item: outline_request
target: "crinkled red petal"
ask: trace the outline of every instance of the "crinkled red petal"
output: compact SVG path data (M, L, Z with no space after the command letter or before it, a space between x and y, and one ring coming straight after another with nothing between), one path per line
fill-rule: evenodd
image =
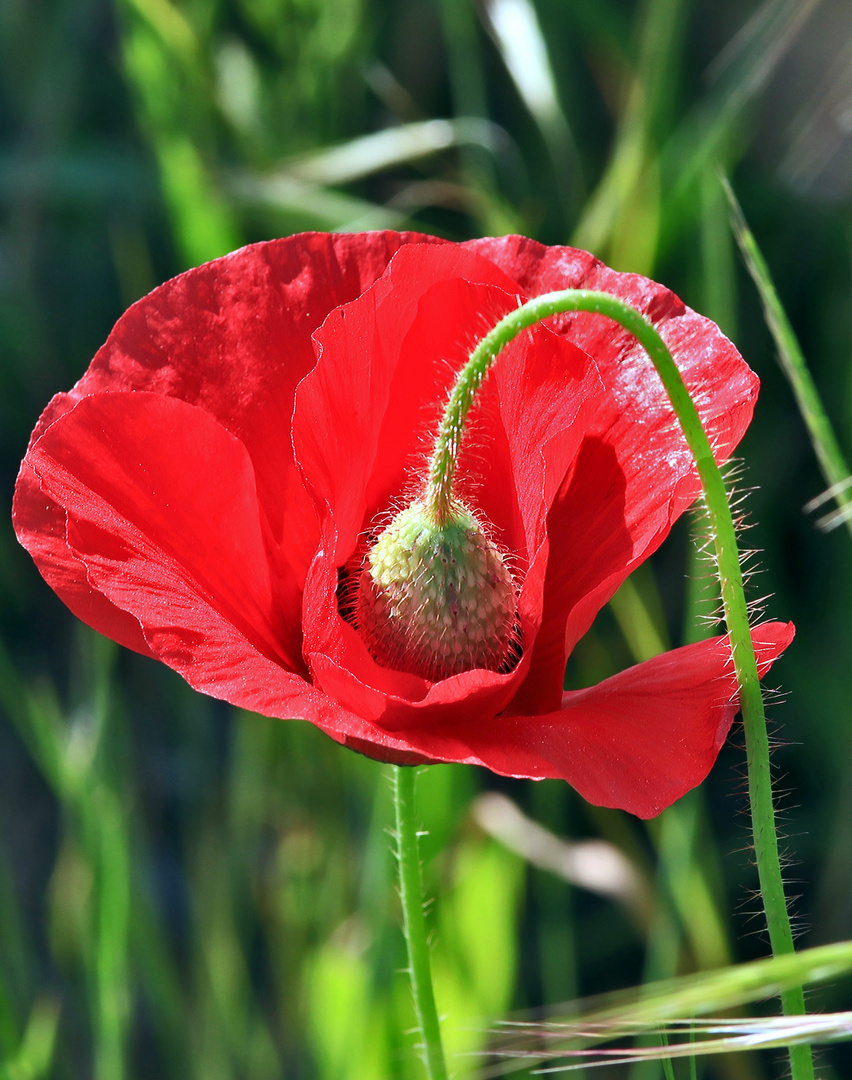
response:
M546 607L527 678L512 708L530 712L549 711L559 704L561 674L570 651L629 573L659 546L679 516L701 491L690 453L653 365L631 335L609 319L582 312L556 317L547 324L594 357L607 390L598 413L585 432L584 443L549 514L548 524L551 552L545 584ZM469 245L514 275L530 296L566 287L599 290L620 297L645 314L657 327L672 352L699 411L718 462L727 460L750 423L759 382L736 350L713 323L690 310L668 289L641 276L614 272L586 253L566 248L548 248L520 237L475 240Z
M727 636L675 649L622 672L590 688L564 694L561 710L538 716L501 716L487 724L477 722L461 723L454 728L407 734L378 752L357 740L353 747L368 754L401 763L417 761L457 761L483 765L497 773L518 778L564 778L592 804L622 809L645 819L656 815L707 777L738 710L738 693ZM793 624L765 623L752 631L760 673L764 675L795 635Z
M456 371L483 332L524 297L566 287L598 288L622 297L648 315L670 343L721 461L730 454L750 420L758 382L719 331L654 282L612 272L586 253L511 237L455 245L412 234L377 233L346 236L310 234L250 247L170 281L127 311L77 387L51 401L36 429L15 490L15 528L51 585L79 617L125 645L163 660L203 691L270 716L308 718L339 741L386 761L469 761L511 776L562 776L592 801L649 816L702 780L736 712L736 687L724 638L668 653L587 690L560 695L566 654L631 569L655 548L699 491L691 459L651 364L629 335L601 317L579 314L554 319L510 347L481 393L461 466L467 494L517 561L525 656L510 676L476 670L436 684L378 667L336 606L337 573L377 514L411 493L422 473L441 402ZM769 623L754 632L760 660L767 667L792 637L792 627ZM316 688L305 681L301 614L303 589L307 653Z
M361 298L331 314L315 338L321 351L317 366L298 388L293 440L307 485L317 496L324 539L307 581L304 604L305 651L317 684L347 707L390 730L425 726L451 715L493 715L504 707L523 673L523 663L508 677L477 670L437 684L376 665L359 636L336 612L337 575L380 510L386 513L421 481L430 437L437 421L435 404L446 399L449 385L485 327L516 307L519 299L484 281L505 278L486 261L455 249L407 247L396 254L385 276ZM468 476L468 499L482 514L496 537L512 554L522 584L520 607L524 636L533 641L542 611L542 579L547 556L545 526L547 510L602 392L595 368L584 354L540 327L511 345L480 394L459 474Z
M76 617L118 643L144 655L153 656L138 619L115 605L101 592L93 588L88 579L85 563L69 546L67 538L68 521L64 507L47 493L31 463L32 450L21 466L16 485L13 506L13 524L19 541L29 552L45 580Z
M447 280L462 280L514 292L514 283L487 260L451 245L408 245L394 258L383 277L358 298L332 312L314 336L319 355L317 364L298 388L293 419L293 444L308 487L314 492L321 509L333 508L339 544L350 544L369 515L388 509L391 498L399 497L407 483L416 483L428 450L434 422L458 367L459 352L463 362L482 328L450 327L456 337L454 358L442 357L429 341L406 342L422 296L429 287ZM350 552L337 548L334 558L347 557ZM446 330L447 323L434 328L437 335ZM492 295L485 293L484 300L491 306Z
M69 394L58 394L47 407L35 429L31 443L59 416L86 394L138 390L179 398L206 411L243 442L252 460L260 499L282 574L304 574L319 538L314 511L294 464L289 428L296 385L316 362L310 336L332 309L357 297L379 277L398 248L414 240L424 245L432 239L409 233L379 232L341 235L311 233L252 245L185 273L163 284L125 311L84 376Z
M259 654L296 672L304 672L298 623L301 583L297 578L272 577L251 461L242 443L201 409L174 398L138 392L89 395L51 425L31 449L27 461L34 485L18 501L31 504L38 491L62 512L64 552L53 532L52 565L60 564L61 595L91 598L86 620L110 637L123 632L130 616L140 628L148 652L180 669L191 664L199 674L204 665L234 668L234 678L245 679L250 673L240 672L237 641L249 643ZM21 517L17 520L21 541L38 555L43 535ZM113 612L125 612L115 627Z

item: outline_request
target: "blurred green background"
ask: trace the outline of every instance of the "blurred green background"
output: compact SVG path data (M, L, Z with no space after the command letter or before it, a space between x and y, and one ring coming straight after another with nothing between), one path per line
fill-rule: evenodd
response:
M761 549L753 597L769 594L768 615L797 622L798 639L770 677L784 691L771 706L790 885L803 945L852 937L852 543L845 527L824 533L801 508L826 487L731 230L716 166L726 169L768 263L842 447L852 456L852 9L846 0L594 0L1 0L0 11L0 465L7 506L29 433L49 397L77 380L123 309L165 278L245 243L307 229L413 228L457 239L511 231L588 248L616 268L653 275L723 327L764 382L756 419L742 446L750 547ZM422 1076L407 1030L413 1026L389 847L390 793L382 767L344 751L307 725L263 720L194 694L171 671L117 649L73 621L16 544L7 515L0 536L0 1077L354 1080ZM742 740L736 729L707 784L650 824L590 807L561 783L520 784L462 767L433 767L419 783L439 997L450 1053L484 1049L486 1018L767 953L748 847ZM568 664L570 685L584 685L700 632L702 569L685 523L599 618ZM698 1075L753 1080L784 1075L778 1054L698 1062ZM823 1078L850 1076L852 1058L840 1048L821 1055ZM847 1008L849 983L816 992L815 1008ZM654 1064L606 1073L644 1080L663 1075ZM483 1058L452 1058L456 1075L474 1075Z

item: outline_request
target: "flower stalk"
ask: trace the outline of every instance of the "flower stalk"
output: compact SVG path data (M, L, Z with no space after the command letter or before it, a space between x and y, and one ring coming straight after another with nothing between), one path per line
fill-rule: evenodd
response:
M407 945L410 979L418 1025L422 1040L422 1052L428 1080L446 1080L447 1075L432 981L429 944L424 915L424 900L414 797L416 768L392 766L392 770L400 896L403 916L403 927Z
M695 462L705 496L721 586L723 609L731 646L746 740L749 786L755 856L772 952L777 956L795 952L781 870L771 780L768 737L757 663L751 636L735 529L724 483L701 420L674 361L660 334L644 316L618 297L587 290L566 290L541 295L508 314L480 341L454 383L438 433L429 472L428 491L438 513L445 513L451 504L455 465L466 418L476 393L497 355L520 333L554 314L577 311L599 314L617 322L638 340L652 361L669 398ZM809 1046L789 1047L792 1080L813 1080L812 1057ZM782 1008L786 1015L805 1015L803 988L797 987L781 992Z

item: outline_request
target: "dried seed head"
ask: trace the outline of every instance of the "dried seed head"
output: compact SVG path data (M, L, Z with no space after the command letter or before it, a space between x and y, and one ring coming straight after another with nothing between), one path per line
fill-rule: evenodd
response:
M377 663L435 681L475 668L506 669L514 656L516 600L512 578L501 554L470 512L454 500L444 522L438 524L423 502L417 501L399 513L382 533L366 558L360 577L356 606L356 625Z

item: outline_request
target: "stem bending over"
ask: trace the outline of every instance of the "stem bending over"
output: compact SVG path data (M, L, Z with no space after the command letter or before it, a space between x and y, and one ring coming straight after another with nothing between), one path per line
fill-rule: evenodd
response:
M705 497L720 581L724 615L731 646L746 739L749 788L755 855L772 951L778 956L795 951L781 870L771 780L768 736L756 659L750 630L735 528L723 479L698 413L669 350L658 331L643 315L619 298L609 294L584 290L566 290L538 296L504 317L477 345L453 387L440 427L430 468L430 484L440 500L449 498L458 443L470 405L489 368L503 348L526 329L555 314L577 311L599 314L617 322L637 339L649 356L663 384L695 462ZM811 1080L813 1074L812 1055L809 1046L790 1047L792 1080ZM804 994L800 986L781 993L783 1011L790 1016L805 1014Z
M437 435L429 471L426 499L437 523L445 522L450 516L456 462L467 415L486 374L503 348L522 332L552 315L581 310L612 319L633 335L647 352L664 386L693 457L705 497L721 587L723 609L731 647L746 738L750 801L756 862L772 950L775 955L792 954L794 945L782 878L771 781L768 738L758 670L750 630L735 528L723 479L696 408L665 342L651 323L623 300L609 294L583 290L567 290L540 295L504 317L477 345L453 386ZM430 1080L446 1077L430 973L422 905L422 890L413 813L413 770L394 768L401 890L414 996ZM792 1080L813 1080L813 1063L809 1045L789 1046ZM803 989L797 986L781 993L783 1011L788 1015L805 1014Z

